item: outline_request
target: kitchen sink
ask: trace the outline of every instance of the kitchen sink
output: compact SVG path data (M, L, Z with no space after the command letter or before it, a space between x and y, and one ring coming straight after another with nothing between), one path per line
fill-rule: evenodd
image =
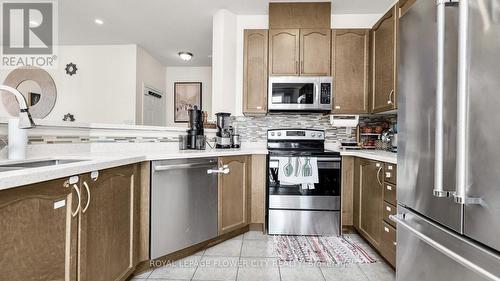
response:
M79 160L73 159L52 159L50 160L30 160L22 162L0 164L0 172L1 172L24 169L41 167L54 166L58 165L74 163L83 161L87 161L88 160L77 159Z

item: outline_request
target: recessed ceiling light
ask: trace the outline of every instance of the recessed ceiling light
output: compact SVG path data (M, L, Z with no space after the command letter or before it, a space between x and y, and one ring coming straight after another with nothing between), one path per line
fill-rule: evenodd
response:
M99 19L95 19L95 21L94 22L99 25L100 25L104 24L103 20Z
M178 55L182 60L186 61L190 61L192 59L193 55L192 53L188 52L179 52Z

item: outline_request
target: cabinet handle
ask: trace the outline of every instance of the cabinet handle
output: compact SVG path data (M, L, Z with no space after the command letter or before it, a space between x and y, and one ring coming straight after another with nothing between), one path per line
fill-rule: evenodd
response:
M387 190L391 191L392 189L392 187L388 185L386 186Z
M390 172L386 172L386 178L391 178L391 173Z
M88 196L86 206L83 208L82 213L85 213L87 210L90 204L91 198L90 189L87 183L84 180L83 185L85 186Z
M389 97L387 103L388 104L393 104L392 98L393 92L394 94L394 90L391 90L389 93Z
M335 109L340 109L341 107L337 105L336 107L335 105Z
M298 74L298 61L296 61L295 64L295 73Z
M262 108L262 106L257 106L256 109L261 110Z
M72 212L72 217L74 217L79 213L81 205L81 196L80 191L77 185L75 184L73 184L72 187L76 191L78 199L78 205L76 210L74 211L76 212Z
M304 73L304 62L302 59L301 64L301 73Z
M380 173L382 169L382 166L380 166L377 172L377 180L380 186L381 184L382 186L382 183L380 179Z
M388 233L389 233L389 228L385 227L384 226L384 231Z

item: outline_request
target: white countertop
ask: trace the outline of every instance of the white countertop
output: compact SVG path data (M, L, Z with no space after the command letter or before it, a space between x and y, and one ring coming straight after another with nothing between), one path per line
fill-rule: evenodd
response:
M204 151L184 151L160 152L148 152L144 154L134 152L134 153L115 152L105 153L93 153L86 155L72 155L60 156L49 158L42 158L26 159L31 161L40 160L64 159L85 160L78 162L49 166L0 172L0 190L56 179L87 173L95 170L99 170L146 161L191 158L196 158L226 156L261 154L267 154L267 150L258 148L249 148L247 149L231 149L227 150L217 149L208 149ZM0 161L0 165L15 164L24 161L10 161Z
M83 161L65 164L0 172L0 190L61 178L87 173L95 170L99 170L146 161L192 158L231 156L260 154L264 155L269 153L265 147L249 147L240 149L208 149L204 151L189 150L183 151L173 151L165 152L161 151L149 152L109 152L69 155L62 155L57 157L29 159L27 160L75 159ZM397 160L396 153L384 151L370 150L340 150L341 156L354 156L368 159L396 164ZM0 165L10 164L14 164L20 161L0 161Z
M346 150L342 149L341 151L340 149L341 156L353 156L378 161L385 162L393 164L397 164L397 153L389 152L390 151L372 150Z

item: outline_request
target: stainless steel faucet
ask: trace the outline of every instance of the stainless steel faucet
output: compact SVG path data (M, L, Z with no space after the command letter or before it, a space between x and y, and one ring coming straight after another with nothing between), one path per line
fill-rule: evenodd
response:
M2 85L0 85L0 90L14 94L18 103L20 108L19 119L19 128L24 129L33 128L36 126L32 118L28 108L27 103L23 95L16 89L8 86Z

